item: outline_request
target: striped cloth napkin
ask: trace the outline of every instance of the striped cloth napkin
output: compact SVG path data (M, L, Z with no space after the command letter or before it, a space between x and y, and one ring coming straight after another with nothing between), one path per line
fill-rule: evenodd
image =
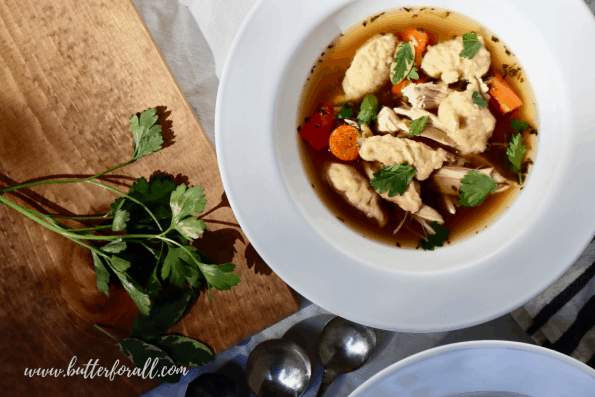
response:
M541 294L521 307L511 313L524 330L541 346L555 350L585 363L595 369L595 238L566 273Z

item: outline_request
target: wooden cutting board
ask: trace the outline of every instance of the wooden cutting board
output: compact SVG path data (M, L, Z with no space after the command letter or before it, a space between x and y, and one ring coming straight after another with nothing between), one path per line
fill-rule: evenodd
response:
M127 161L132 154L132 139L128 124L130 115L152 107L158 107L159 122L164 126L165 149L116 172L104 181L126 191L137 177L149 177L157 171L175 176L177 180L204 187L208 202L204 217L208 230L195 245L219 263L234 262L242 279L241 284L230 291L214 291L212 304L204 293L184 318L171 331L201 340L219 353L298 310L298 303L292 291L263 262L242 232L226 198L218 171L215 152L135 8L130 0L0 0L0 188L30 181L77 175L92 175ZM3 396L137 396L159 383L137 377L116 376L112 381L105 378L86 379L82 376L24 378L26 368L66 369L76 355L76 367L98 359L98 365L111 368L116 361L131 366L111 340L92 326L96 323L107 325L118 337L125 337L138 311L123 289L111 288L109 298L99 292L88 250L42 227L6 206L0 206L0 392ZM52 213L87 214L105 214L116 195L99 187L83 184L37 187L4 196L16 203Z

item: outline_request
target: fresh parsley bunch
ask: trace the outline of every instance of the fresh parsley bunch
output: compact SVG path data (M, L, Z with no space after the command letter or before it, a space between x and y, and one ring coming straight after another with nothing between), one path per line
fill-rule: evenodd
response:
M177 185L168 175L159 174L148 180L144 178L137 179L127 193L96 181L98 177L129 164L162 149L161 127L157 122L156 109L147 109L138 116L131 116L130 123L134 144L134 151L130 161L90 177L53 180L23 184L0 190L0 202L14 209L38 223L91 250L97 277L97 288L108 296L110 285L118 279L138 308L140 313L131 330L132 342L120 342L120 347L127 355L132 356L131 349L142 355L138 349L151 341L155 343L147 349L156 353L160 347L170 352L175 363L192 364L183 354L209 352L208 348L196 341L180 336L160 336L180 319L192 296L198 296L203 289L216 288L220 290L228 290L240 282L239 274L232 273L236 266L231 263L217 265L202 252L189 244L200 236L206 228L205 223L194 216L203 212L207 204L202 186ZM45 214L20 206L5 198L4 193L33 186L66 183L87 183L102 187L120 195L111 206L110 213L94 217L69 217L56 214ZM111 224L82 228L73 228L55 219L76 219L81 222L89 219L102 220L111 219ZM97 234L100 230L109 234ZM170 283L174 288L166 288Z

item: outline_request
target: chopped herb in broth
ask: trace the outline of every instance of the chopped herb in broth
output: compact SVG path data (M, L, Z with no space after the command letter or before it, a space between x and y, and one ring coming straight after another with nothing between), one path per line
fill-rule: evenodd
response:
M461 14L438 8L402 8L388 11L353 25L329 44L323 56L317 60L303 89L297 126L302 159L314 190L337 219L364 236L397 247L430 250L464 240L484 230L508 209L521 190L532 165L537 147L537 111L532 89L516 58L492 32Z

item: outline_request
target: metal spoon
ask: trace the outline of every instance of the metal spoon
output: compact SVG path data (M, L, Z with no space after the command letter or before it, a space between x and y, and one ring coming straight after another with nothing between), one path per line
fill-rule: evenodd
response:
M304 393L308 386L311 376L311 364L306 352L296 343L281 339L275 339L261 342L249 355L246 366L246 378L251 391L258 397L299 397Z
M189 383L184 397L231 397L239 395L239 389L232 379L226 375L219 373L204 373Z
M318 344L318 349L320 358L325 369L321 384L316 397L322 397L332 382L341 374L353 371L359 368L368 361L371 356L376 345L376 335L374 330L366 326L351 322L339 317L334 317L323 329L319 337Z

